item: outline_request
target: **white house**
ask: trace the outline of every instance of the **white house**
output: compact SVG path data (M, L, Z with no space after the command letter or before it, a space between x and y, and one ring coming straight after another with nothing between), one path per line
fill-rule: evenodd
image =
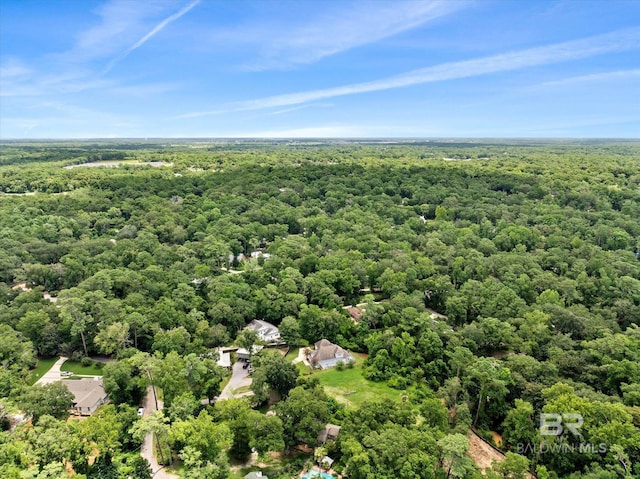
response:
M230 352L226 351L219 347L218 352L218 356L217 365L226 369L229 370L231 369L231 359Z
M252 348L252 352L250 353L247 349L243 348L239 348L236 352L237 358L240 360L248 361L251 357L251 355L254 355L260 352L263 348L263 346L259 345L253 345Z
M265 259L269 259L271 256L272 255L268 253L264 253L262 250L251 251L250 255L252 259L257 259L261 257Z
M271 323L261 320L254 320L245 328L248 329L255 330L258 334L258 338L268 344L273 343L277 343L281 341L279 329Z

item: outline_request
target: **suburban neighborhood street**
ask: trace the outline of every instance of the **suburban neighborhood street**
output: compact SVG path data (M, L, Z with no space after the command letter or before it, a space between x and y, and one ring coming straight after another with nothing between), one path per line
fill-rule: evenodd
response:
M37 380L35 384L41 385L45 385L51 383L61 380L61 371L60 369L62 365L68 358L64 357L60 357L47 372L43 374L41 378Z
M248 373L248 369L243 369L244 362L236 362L232 368L232 375L230 380L219 396L218 400L229 399L250 394L252 392L246 392L236 396L232 392L241 387L250 385L252 380ZM142 445L140 451L141 456L147 460L151 466L153 479L177 479L177 476L167 472L158 462L153 453L153 437L152 433L148 433L145 437ZM148 386L142 405L144 409L143 416L147 416L156 410L156 405L152 386ZM163 410L163 405L162 401L158 400L158 410ZM204 399L201 404L208 404L208 400Z
M169 473L159 464L153 454L153 436L151 432L145 436L140 452L141 456L147 460L151 467L153 478L164 479L177 479L177 476ZM149 386L143 402L144 414L142 415L147 416L156 410L156 407L153 390L153 386ZM158 408L160 411L163 407L162 401L158 400Z

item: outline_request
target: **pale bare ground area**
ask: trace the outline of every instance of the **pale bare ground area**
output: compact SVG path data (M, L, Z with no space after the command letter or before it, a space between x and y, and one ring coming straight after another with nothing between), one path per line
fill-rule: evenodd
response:
M268 467L266 464L258 462L258 453L251 453L248 459L244 462L238 464L234 464L230 466L230 470L234 472L250 467L256 466L262 468Z
M306 348L299 348L298 355L292 362L292 364L295 364L301 362L306 366L310 368L311 368L311 364L309 362L307 358L306 351L305 353Z
M84 167L93 168L97 168L101 167L108 168L116 168L122 165L139 166L150 166L154 167L171 166L174 164L160 161L155 161L141 162L129 161L123 160L125 161L108 161L85 163L73 165L69 165L62 167L65 169L72 169Z
M33 289L29 286L27 286L26 282L23 282L12 286L12 290L17 291L25 292L29 292ZM43 298L51 302L57 302L58 298L53 296L48 292L47 291L43 291Z
M468 436L470 448L469 451L469 455L477 466L481 469L484 475L486 473L486 469L490 469L494 462L502 462L506 456L481 438L474 432L470 431ZM534 475L529 473L527 476L528 479L537 479Z
M4 192L0 192L0 198L6 197L19 196L34 196L39 194L42 195L68 195L74 192L72 191L52 192L31 191L27 192L20 193Z

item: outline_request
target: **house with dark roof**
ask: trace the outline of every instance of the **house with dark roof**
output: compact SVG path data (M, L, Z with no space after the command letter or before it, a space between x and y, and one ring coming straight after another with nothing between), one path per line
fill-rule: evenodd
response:
M72 408L73 413L79 415L91 415L101 405L109 401L108 395L104 389L102 377L97 377L93 378L84 378L77 380L66 380L62 382L74 396L74 400Z
M353 321L357 324L360 320L362 316L365 311L365 309L354 306L345 306L344 309L346 309Z
M323 444L328 441L332 441L336 440L342 427L337 425L328 423L323 430L321 430L317 437L318 443Z
M331 342L326 339L322 339L314 344L315 349L309 353L309 361L313 367L324 369L330 368L336 366L339 362L346 363L354 361L353 356L347 351L341 347Z

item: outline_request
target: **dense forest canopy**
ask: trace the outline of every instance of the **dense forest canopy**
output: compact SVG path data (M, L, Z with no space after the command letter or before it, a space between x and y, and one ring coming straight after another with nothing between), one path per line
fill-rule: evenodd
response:
M349 478L480 477L480 468L468 457L470 427L488 440L497 432L507 458L485 473L500 478L526 477L528 471L540 478L627 478L640 476L640 142L562 141L215 141L193 140L0 143L0 414L7 428L0 438L0 477L147 477L136 451L146 431L155 431L161 456L180 461L183 478L223 478L235 473L228 462L252 453L287 452L303 443L336 459L333 469ZM389 403L381 398L358 404L341 402L312 375L267 348L254 357L253 397L215 402L227 374L216 365L216 347L256 343L242 329L255 318L277 324L289 348L307 347L324 338L362 356L356 367L363 380L400 393L403 400ZM85 421L68 421L63 395L30 384L30 371L40 359L62 355L78 360L97 355L117 359L102 368L111 403ZM580 435L540 436L539 417L543 413L578 414L584 419ZM162 392L165 409L141 420L134 414L151 380ZM336 443L317 444L318 431L330 422L343 427ZM312 454L275 469L272 477L295 477ZM34 420L9 430L9 414L21 410ZM360 315L356 322L345 307L358 305ZM580 444L604 445L604 450L580 450ZM550 444L565 447L564 452L544 451Z

